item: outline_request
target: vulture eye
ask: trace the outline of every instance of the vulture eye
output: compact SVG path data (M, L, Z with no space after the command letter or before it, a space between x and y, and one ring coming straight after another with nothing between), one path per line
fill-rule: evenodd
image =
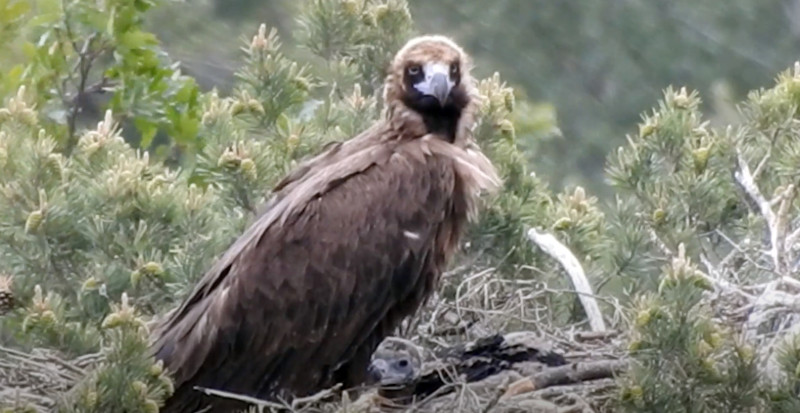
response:
M407 73L411 76L417 76L421 71L421 66L419 65L413 65L409 67L408 66Z
M459 71L459 64L457 63L452 63L450 66L450 74L453 75L457 75Z

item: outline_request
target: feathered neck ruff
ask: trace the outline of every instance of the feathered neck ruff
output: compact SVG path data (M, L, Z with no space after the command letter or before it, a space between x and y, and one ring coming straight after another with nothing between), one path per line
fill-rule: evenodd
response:
M474 202L481 191L494 192L503 184L491 162L483 153L472 135L481 98L470 72L471 60L453 41L441 36L423 36L411 40L398 52L391 66L385 83L383 121L348 141L334 144L320 154L300 164L273 189L282 196L292 192L313 176L325 177L333 170L340 170L346 175L366 168L377 159L373 155L361 156L357 155L373 151L379 151L386 148L378 148L391 141L395 144L416 143L427 153L452 158L465 192L468 196L468 210L471 217L475 214ZM456 126L455 137L452 143L428 134L423 116L403 103L402 94L405 93L402 78L406 59L444 58L441 53L456 53L462 65L461 86L469 96L468 103L461 113ZM354 162L353 159L359 159L367 163ZM434 47L419 47L432 44ZM322 191L315 187L314 191Z

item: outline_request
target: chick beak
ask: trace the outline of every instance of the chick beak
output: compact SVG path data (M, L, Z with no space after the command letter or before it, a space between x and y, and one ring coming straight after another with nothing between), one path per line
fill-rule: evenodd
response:
M368 368L368 375L370 382L374 383L381 382L386 374L387 370L387 363L383 360L378 359L373 361Z
M454 83L449 76L449 66L441 63L429 63L424 66L425 79L413 86L420 92L436 98L440 106L444 106L451 91Z

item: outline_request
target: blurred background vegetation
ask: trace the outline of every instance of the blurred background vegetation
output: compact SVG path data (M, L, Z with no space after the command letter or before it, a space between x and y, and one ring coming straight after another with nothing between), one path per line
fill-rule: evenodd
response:
M606 153L620 145L644 112L669 84L684 85L704 95L703 109L715 125L738 120L734 105L750 90L769 85L777 72L791 65L800 54L800 0L728 0L723 7L711 0L680 0L665 2L642 0L565 0L556 2L540 0L498 0L489 7L482 1L443 0L439 1L412 0L408 2L417 33L443 33L453 37L475 57L477 74L483 78L498 70L513 87L520 103L514 118L520 143L533 170L557 189L578 184L605 200L612 192L602 177ZM179 62L184 73L194 78L204 91L214 87L225 93L233 86L242 32L263 22L285 39L302 31L297 18L303 3L290 0L195 0L191 1L171 0L148 13L143 27L155 34L173 61ZM296 42L286 42L282 50L289 58L303 60L316 58ZM21 56L0 52L4 67ZM99 120L102 110L87 111Z
M800 0L728 0L723 3L710 0L651 1L647 0L499 0L494 2L455 0L408 0L417 32L427 33L438 32L452 36L475 57L479 78L497 71L513 86L520 102L515 121L519 143L525 148L532 169L557 190L565 186L580 185L604 199L612 193L602 178L606 154L625 142L625 134L632 131L644 110L652 106L669 84L684 85L704 95L703 109L714 124L737 121L734 106L749 90L770 85L776 73L790 66L800 55ZM202 87L230 88L237 62L237 41L243 29L264 22L285 36L300 30L295 18L302 4L291 0L195 0L169 4L153 13L149 28L157 33L172 57L182 62L186 73L195 76ZM300 57L308 52L287 42L286 54Z

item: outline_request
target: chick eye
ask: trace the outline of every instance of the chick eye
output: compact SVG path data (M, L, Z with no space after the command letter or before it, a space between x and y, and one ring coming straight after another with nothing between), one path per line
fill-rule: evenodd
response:
M421 67L418 65L413 65L409 67L408 66L407 72L410 76L414 76L418 75L421 71Z
M404 368L408 366L408 360L404 359L400 359L397 363L400 368Z

